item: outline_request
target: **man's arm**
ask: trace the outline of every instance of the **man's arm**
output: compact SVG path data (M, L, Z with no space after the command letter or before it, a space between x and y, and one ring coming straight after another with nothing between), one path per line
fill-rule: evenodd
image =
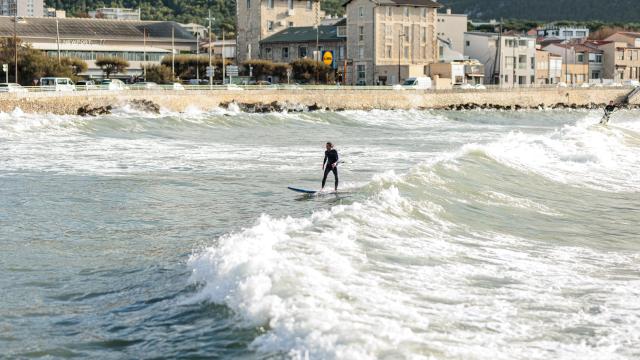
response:
M327 164L328 157L326 152L325 151L325 155L322 166L323 170L325 167L326 162Z

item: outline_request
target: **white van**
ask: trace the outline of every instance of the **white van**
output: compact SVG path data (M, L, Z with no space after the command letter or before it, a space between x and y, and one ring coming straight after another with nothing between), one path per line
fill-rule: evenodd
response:
M76 91L75 86L72 80L68 78L45 77L40 79L40 87L45 91Z
M432 85L432 81L430 77L411 77L406 79L402 86L405 89L413 89L422 90L431 89Z

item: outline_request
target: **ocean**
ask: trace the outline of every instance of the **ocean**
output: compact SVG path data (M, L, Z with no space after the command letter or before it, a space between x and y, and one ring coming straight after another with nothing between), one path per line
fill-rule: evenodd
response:
M233 109L152 115L124 108L111 115L91 118L26 114L18 110L0 115L0 357L10 359L46 358L141 359L560 359L640 359L640 115L633 111L616 112L609 127L598 126L600 111L366 111L248 114ZM319 190L325 144L333 141L340 155L340 192L306 197L288 190L287 185Z

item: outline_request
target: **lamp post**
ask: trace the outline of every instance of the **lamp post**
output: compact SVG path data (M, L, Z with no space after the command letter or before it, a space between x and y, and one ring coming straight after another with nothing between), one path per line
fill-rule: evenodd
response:
M59 21L56 17L56 37L57 47L58 63L60 66L61 62L61 58L60 39L59 25Z
M399 49L398 68L398 84L402 83L401 82L401 67L402 51L404 46L403 45L405 34L406 33L402 32L399 35Z
M18 19L17 14L17 10L16 8L16 13L14 17L14 52L15 78L15 83L18 83L18 54L17 33L17 25Z
M209 10L208 23L209 21L208 32L208 45L209 65L209 69L213 68L212 67L212 22L213 18L211 16L211 10ZM211 90L213 83L213 73L210 69L209 72L209 86ZM223 69L224 67L224 56L223 58Z

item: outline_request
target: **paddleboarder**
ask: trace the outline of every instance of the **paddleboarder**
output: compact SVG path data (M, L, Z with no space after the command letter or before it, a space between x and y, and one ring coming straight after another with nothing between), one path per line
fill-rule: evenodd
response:
M610 119L610 115L617 110L617 108L613 101L610 101L609 105L606 106L604 110L604 115L600 123L600 124L605 125L609 124Z

